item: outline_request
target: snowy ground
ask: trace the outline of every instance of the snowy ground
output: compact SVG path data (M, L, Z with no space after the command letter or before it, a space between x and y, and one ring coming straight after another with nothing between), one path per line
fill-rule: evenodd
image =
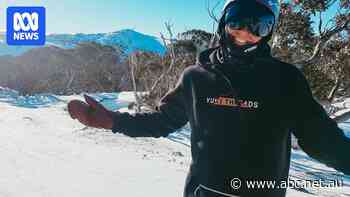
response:
M189 162L189 148L165 139L154 140L145 138L133 139L120 135L93 129L86 129L80 124L70 119L62 104L47 108L31 109L26 109L0 103L0 197L25 197L79 196L90 197L102 196L106 197L111 196L167 196L176 197L181 196L185 176Z
M16 197L31 196L35 197L90 196L128 196L133 197L156 196L181 197L186 174L190 161L190 149L188 145L188 130L185 128L179 133L166 138L155 139L149 138L132 138L102 130L86 128L76 121L70 119L66 109L66 102L74 98L82 99L80 96L68 97L54 97L50 95L41 95L37 98L20 97L14 92L5 91L0 89L0 197ZM348 185L347 177L343 176L311 159L301 151L293 151L292 158L291 177L304 179L326 177L340 177ZM350 192L349 186L332 189L307 189L315 195L308 194L294 190L288 190L288 197L303 196L349 196ZM99 94L94 96L98 99L103 100L104 104L111 107L112 99L119 104L115 108L125 107L127 102L132 99L130 93L120 94Z

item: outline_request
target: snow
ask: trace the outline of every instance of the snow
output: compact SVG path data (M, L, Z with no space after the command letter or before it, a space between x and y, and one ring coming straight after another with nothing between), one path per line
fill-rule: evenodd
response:
M350 98L346 98L341 100L340 101L333 104L335 106L341 108L346 108L350 109Z
M142 197L146 194L156 196L181 196L184 184L185 177L190 160L188 148L163 138L159 139L139 138L135 139L102 130L93 129L84 127L76 121L70 119L65 109L65 101L52 106L33 109L14 106L8 103L0 103L0 153L1 157L0 180L0 196L12 197L31 196L39 197L44 196L102 196L106 197L115 195ZM178 152L185 156L179 156Z
M38 94L34 96L21 96L17 91L6 88L4 88L0 87L0 102L3 102L18 106L29 108L31 108L46 107L59 102L60 100L59 98L53 95L49 94Z
M68 101L74 99L83 99L82 95L66 96L49 95L19 96L18 92L5 88L0 88L0 175L0 196L12 197L31 196L39 197L44 196L102 196L106 197L119 195L124 196L164 196L177 197L182 195L186 174L191 161L189 144L190 132L188 125L166 138L155 139L151 138L130 138L120 134L113 134L109 131L84 127L77 121L70 119L66 107ZM292 179L309 179L332 178L344 180L345 187L331 189L323 188L307 188L307 191L318 196L344 196L350 193L349 186L350 178L310 158L302 151L293 150L290 174ZM103 105L114 110L131 111L127 109L127 105L134 100L133 92L124 92L120 93L102 93L90 94L96 99L102 101ZM287 192L287 197L313 196L290 188Z

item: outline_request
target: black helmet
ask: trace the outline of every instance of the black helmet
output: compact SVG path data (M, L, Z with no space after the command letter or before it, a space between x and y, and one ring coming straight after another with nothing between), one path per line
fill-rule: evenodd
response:
M253 2L256 1L255 2L264 6L265 7L274 15L275 19L275 24L277 24L279 16L280 10L279 0L253 0ZM224 6L223 11L224 12L229 8L230 4L234 3L232 2L237 2L239 1L244 2L242 1L252 3L252 1L246 0L227 0Z
M223 9L222 15L220 19L218 28L217 33L220 41L225 37L225 26L227 25L233 28L239 28L245 26L255 35L264 38L261 40L267 41L270 39L273 31L277 25L279 16L280 8L278 0L227 0Z

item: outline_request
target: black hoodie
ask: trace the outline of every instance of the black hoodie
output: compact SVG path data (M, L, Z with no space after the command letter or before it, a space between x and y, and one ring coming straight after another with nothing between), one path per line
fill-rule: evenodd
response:
M285 195L286 188L264 189L248 189L244 181L259 180L267 180L276 181L276 185L287 179L290 165L291 131L295 134L302 149L312 157L347 174L350 174L350 158L347 153L350 149L350 141L344 135L342 130L338 128L336 122L329 118L323 108L314 100L307 82L303 75L295 66L280 61L270 56L270 47L263 43L243 57L226 60L222 58L221 48L210 49L201 53L197 65L190 66L184 70L175 88L170 91L162 98L156 112L131 114L127 113L115 113L113 132L119 132L132 137L164 137L183 126L189 121L192 130L191 139L192 164L187 178L184 196L189 197L195 195L203 197L239 195L246 197L281 197ZM241 188L235 189L231 186L233 178L241 179Z

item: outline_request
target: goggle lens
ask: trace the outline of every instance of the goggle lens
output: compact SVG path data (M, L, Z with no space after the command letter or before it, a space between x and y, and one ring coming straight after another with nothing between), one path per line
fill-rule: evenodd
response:
M274 23L274 18L273 14L264 7L259 5L252 6L252 4L242 3L233 3L230 7L226 12L225 19L225 24L227 28L238 30L241 29L246 28L253 34L260 37L264 37L268 35L272 30ZM245 2L243 1L237 1L240 2Z

